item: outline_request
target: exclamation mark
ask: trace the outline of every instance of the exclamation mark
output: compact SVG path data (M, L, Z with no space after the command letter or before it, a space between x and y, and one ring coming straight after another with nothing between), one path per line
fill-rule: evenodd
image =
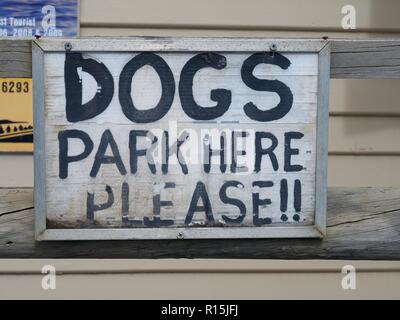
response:
M300 219L299 213L301 212L301 203L302 199L301 194L302 192L301 187L302 189L300 180L296 179L295 181L294 190L294 208L296 212L296 214L294 214L293 219L294 220L298 222Z
M122 207L121 211L122 217L122 222L124 223L128 223L129 221L128 217L129 209L129 187L128 183L124 182L122 185L121 196L121 201Z
M280 189L280 196L281 200L280 205L280 210L282 213L281 217L279 218L283 221L287 221L288 219L287 215L284 213L287 211L288 193L288 187L286 178L281 180Z

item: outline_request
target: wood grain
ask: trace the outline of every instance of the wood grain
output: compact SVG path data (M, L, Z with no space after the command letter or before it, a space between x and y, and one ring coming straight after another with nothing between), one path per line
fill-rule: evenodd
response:
M31 77L31 60L32 62L31 53L31 40L0 40L0 77Z
M0 189L0 258L226 258L261 259L341 259L364 260L400 260L400 188L329 188L328 193L328 207L327 236L323 239L289 239L283 240L273 239L263 240L259 239L247 240L178 240L110 241L35 242L34 233L33 189L28 188Z
M331 78L352 79L383 78L400 78L400 39L390 40L378 39L380 40L335 40L332 44L331 67Z
M260 123L244 115L243 106L249 101L265 108L276 105L278 98L273 94L262 95L247 87L241 79L242 64L248 57L248 53L225 53L226 67L222 71L209 68L199 71L194 80L193 91L196 102L203 106L213 105L209 93L216 88L231 90L232 102L227 112L216 119L217 123L196 122L183 111L182 95L176 91L171 108L161 119L147 124L134 124L121 111L121 104L115 94L106 110L92 119L72 124L66 119L65 110L66 101L64 72L65 52L46 52L44 65L45 123L40 128L45 137L44 153L46 178L42 185L46 195L45 208L48 229L70 229L123 228L127 226L121 218L121 210L125 201L130 206L127 218L138 223L153 216L154 195L159 194L163 200L171 200L171 204L161 209L160 217L174 223L168 229L180 227L197 228L197 232L179 229L173 232L164 228L137 230L129 233L128 238L157 238L175 237L183 232L185 237L227 238L240 237L234 233L239 232L246 237L255 237L262 229L239 230L238 227L253 227L253 217L250 213L252 201L252 181L271 180L275 184L268 192L264 191L271 199L271 205L261 211L261 215L267 215L275 226L296 228L315 224L314 215L323 210L315 210L315 204L322 200L315 198L315 174L316 150L322 146L315 142L317 100L323 99L327 87L317 89L318 53L289 53L284 56L292 63L287 71L268 65L259 65L253 74L262 79L269 77L283 82L293 93L293 106L286 116L271 123ZM173 133L191 132L182 152L189 174L184 175L180 166L171 154L167 173L161 174L161 159L155 159L156 174L151 174L146 161L138 161L137 173L128 175L117 171L115 166L102 166L97 177L89 176L95 156L94 151L85 159L69 166L68 179L59 179L59 132L66 129L75 129L84 131L91 137L96 148L105 129L109 129L117 143L124 166L129 172L129 159L131 155L128 140L130 130L151 130L159 141L163 141L162 130L169 132L169 139L174 141ZM210 174L204 173L202 156L205 152L202 147L204 135L210 133L211 147L216 150L220 148L220 134L227 133L227 150L232 150L233 143L229 132L245 131L249 134L242 146L249 156L238 159L238 163L246 163L248 174L221 173L214 157ZM152 68L146 66L134 75L132 94L136 106L150 108L157 104L161 93L159 78ZM268 132L276 136L279 142L275 152L279 168L273 169L269 161L264 161L258 174L254 168L254 151L255 132ZM204 183L210 198L214 222L206 221L203 213L195 214L189 225L185 220L195 187L198 182ZM125 65L134 55L127 52L94 52L83 55L102 62L113 76L117 93L119 76ZM87 226L87 192L95 194L97 203L107 201L106 185L110 186L115 199L123 199L121 187L124 182L130 185L129 196L120 201L115 201L110 208L96 214L96 226ZM280 179L287 179L290 194L296 178L302 182L301 218L299 222L290 195L286 221L281 219L280 202ZM224 215L234 220L238 214L237 208L220 202L219 190L227 180L237 180L243 184L243 189L229 190L230 195L246 203L247 213L241 223L230 224L223 219ZM305 136L300 140L291 144L300 151L293 161L305 168L302 172L288 173L284 166L284 135L289 131L300 132ZM157 53L168 64L177 84L182 67L196 54L183 52ZM99 85L84 73L81 81L84 89L83 100L88 96L88 101L96 92ZM82 141L71 139L69 143L70 154L79 154ZM138 140L138 149L148 148L150 141ZM326 123L320 123L320 137L326 137ZM162 143L156 143L154 154L162 154ZM100 239L109 239L107 230L97 233ZM90 45L99 46L98 50L104 50L103 42L94 41ZM88 46L87 41L72 43L73 48L79 45ZM163 190L166 183L174 183L174 188ZM206 227L219 228L208 235ZM328 82L328 74L320 75L321 80ZM121 239L123 230L115 235L113 239ZM229 153L225 153L226 163L231 164ZM87 239L89 232L81 231L82 238ZM326 102L317 109L327 111ZM129 228L144 229L142 223ZM293 230L287 237L300 236ZM329 72L329 60L322 64ZM49 41L38 44L44 47L49 46ZM267 230L278 234L278 228ZM136 41L124 45L134 46ZM264 237L274 237L267 232ZM326 161L322 161L321 167L326 166ZM37 178L35 186L41 183ZM268 139L263 145L268 146ZM175 122L178 128L173 128Z

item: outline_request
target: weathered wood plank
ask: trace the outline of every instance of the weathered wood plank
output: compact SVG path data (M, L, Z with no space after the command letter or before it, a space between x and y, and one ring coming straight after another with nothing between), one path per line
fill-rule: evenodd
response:
M317 239L264 239L242 240L177 240L117 241L100 241L34 242L34 225L33 190L29 189L0 189L0 258L191 258L231 258L264 259L323 259L400 260L400 188L330 188L328 192L328 208L327 235L323 240Z
M0 40L0 77L31 77L32 73L31 68L31 60L32 62L31 53L31 40Z
M386 40L382 39L372 40L352 40L332 40L331 70L331 78L350 79L385 78L400 78L400 40Z
M331 69L331 78L350 79L389 78L400 78L400 39L370 39L366 40L354 39L341 40L337 39L331 39L332 44ZM0 40L0 77L31 77L31 40ZM145 37L154 41L158 39L165 41L165 38L149 37Z

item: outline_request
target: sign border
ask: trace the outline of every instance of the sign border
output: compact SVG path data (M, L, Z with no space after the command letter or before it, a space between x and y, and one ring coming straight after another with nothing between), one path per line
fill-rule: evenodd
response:
M323 238L326 232L327 183L328 139L328 123L329 113L328 109L330 70L330 45L327 40L313 39L276 39L254 38L197 38L145 37L119 37L121 38L39 39L32 42L32 75L34 86L33 92L34 144L34 195L35 217L35 237L37 241L48 240L141 240L182 239L222 239L245 238ZM318 83L316 137L316 155L315 212L314 225L306 226L297 226L236 227L232 228L220 227L202 227L134 228L68 229L47 229L46 222L46 159L44 123L45 123L44 96L44 56L46 52L65 52L66 48L71 51L82 52L203 52L211 51L228 52L255 52L276 50L278 52L311 52L318 53Z

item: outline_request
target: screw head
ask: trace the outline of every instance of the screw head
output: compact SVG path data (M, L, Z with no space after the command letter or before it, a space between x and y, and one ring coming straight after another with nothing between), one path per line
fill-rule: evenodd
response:
M67 42L68 43L65 43L64 47L66 51L70 51L72 48L72 47L71 43Z
M184 239L184 234L181 232L180 231L177 235L177 239Z
M277 48L276 44L272 44L270 47L271 52L272 51L276 51L277 49Z

